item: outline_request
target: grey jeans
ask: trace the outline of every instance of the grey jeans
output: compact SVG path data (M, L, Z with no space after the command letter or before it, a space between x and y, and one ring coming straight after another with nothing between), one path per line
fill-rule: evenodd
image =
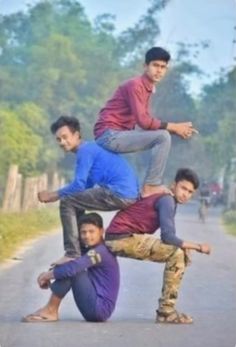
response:
M171 136L167 130L163 130L134 130L124 131L108 130L104 132L101 136L96 139L97 144L108 150L118 153L129 153L136 152L144 150L151 149L151 156L144 183L151 185L159 185L162 183L162 179L164 172L170 149L171 143Z
M136 201L135 199L127 199L121 198L116 195L108 189L101 187L94 187L78 193L71 196L65 197L60 200L60 213L61 221L63 229L63 235L64 243L65 255L69 257L77 257L81 255L81 251L79 234L78 229L78 221L80 216L84 214L85 210L89 210L112 211L116 210L123 209L130 205Z

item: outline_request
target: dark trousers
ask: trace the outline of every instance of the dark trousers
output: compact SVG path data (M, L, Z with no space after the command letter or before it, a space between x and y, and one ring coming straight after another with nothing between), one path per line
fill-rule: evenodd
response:
M52 292L61 299L67 294L70 289L72 289L74 299L77 306L79 310L83 316L87 321L99 321L99 320L96 308L97 294L93 285L86 271L83 271L75 276L70 278L60 280L56 280L56 281L52 283L51 288Z
M63 229L63 235L64 243L65 255L69 257L77 257L81 255L81 249L79 240L78 225L78 220L80 216L84 214L85 210L89 210L112 211L116 210L123 209L135 202L135 199L127 199L121 198L117 196L108 189L100 187L95 187L97 188L92 188L68 197L62 198L60 202L60 213L61 221Z

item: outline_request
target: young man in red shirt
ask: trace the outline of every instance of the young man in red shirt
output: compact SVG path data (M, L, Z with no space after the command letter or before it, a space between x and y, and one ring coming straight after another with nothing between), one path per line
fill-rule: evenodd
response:
M142 260L148 260L165 264L162 292L157 311L156 323L166 323L185 324L192 323L193 319L187 315L176 311L175 306L181 281L185 271L185 268L189 260L189 251L194 250L201 253L210 254L210 248L208 244L201 244L182 240L176 236L175 221L175 215L177 204L184 204L190 199L199 185L199 181L197 175L191 169L179 169L176 175L174 184L171 188L172 194L155 194L146 198L141 199L124 210L117 213L106 230L106 244L109 249L117 255ZM161 233L160 239L151 235L159 228Z
M151 95L155 92L155 87L160 82L167 72L170 55L167 51L160 47L153 47L146 53L145 58L144 71L143 75L130 79L119 86L112 96L101 110L94 128L94 133L96 141L99 145L111 151L119 153L128 153L151 149L151 157L141 194L144 197L156 193L163 192L162 179L170 148L171 142L171 138L170 133L175 134L184 139L189 139L196 131L193 127L191 122L176 123L164 122L152 116L149 109ZM142 129L135 129L136 126Z

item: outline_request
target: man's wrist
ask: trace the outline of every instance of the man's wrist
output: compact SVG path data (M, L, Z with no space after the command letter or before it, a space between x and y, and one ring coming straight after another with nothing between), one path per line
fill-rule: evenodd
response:
M202 253L202 248L201 244L198 244L197 247L196 251Z

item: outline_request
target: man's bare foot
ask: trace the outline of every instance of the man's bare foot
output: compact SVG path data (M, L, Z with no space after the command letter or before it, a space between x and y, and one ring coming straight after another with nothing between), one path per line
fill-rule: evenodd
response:
M50 268L52 268L57 265L60 265L75 259L75 258L64 256L63 257L54 262L50 265Z
M173 194L170 189L169 190L166 186L160 185L149 185L145 184L143 187L141 194L141 197L144 198L150 196L154 194L169 194L173 195Z
M58 311L50 308L46 306L42 308L33 313L26 316L22 318L22 322L40 322L38 323L45 322L53 322L58 321Z

